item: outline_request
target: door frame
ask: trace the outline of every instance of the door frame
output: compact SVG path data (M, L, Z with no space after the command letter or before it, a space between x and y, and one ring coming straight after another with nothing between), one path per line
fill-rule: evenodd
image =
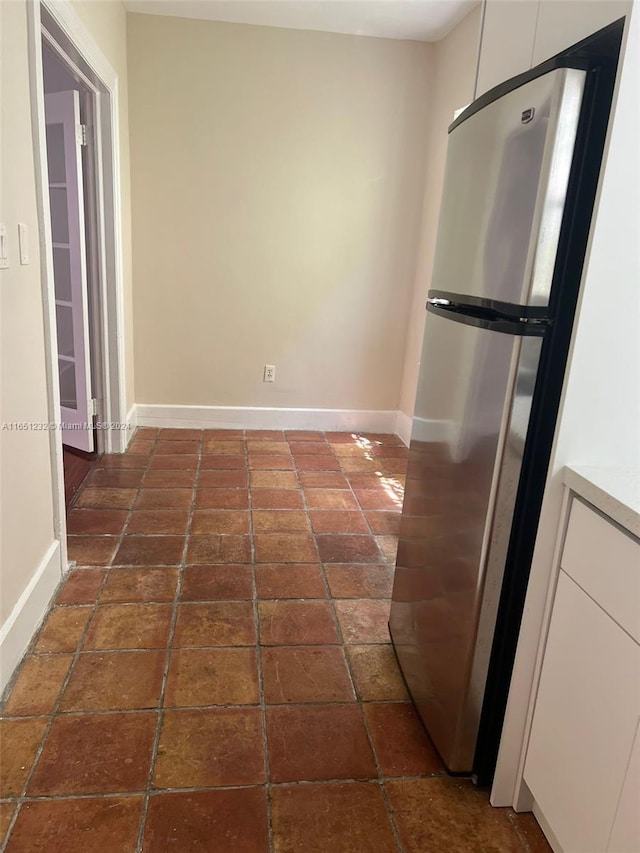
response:
M54 41L60 55L71 69L79 73L86 85L94 92L95 120L95 167L97 226L96 267L98 271L97 294L100 334L97 342L98 392L102 396L97 419L106 424L126 425L126 428L97 429L98 451L120 454L126 449L131 433L126 403L124 348L124 266L123 262L119 143L119 82L117 74L93 39L68 0L34 0L27 3L28 28L29 75L38 216L49 422L56 424L60 418L60 394L58 380L53 258L48 187L44 89L42 59L43 25ZM63 571L67 567L66 544L66 515L61 431L49 430L54 512L54 530L61 543Z

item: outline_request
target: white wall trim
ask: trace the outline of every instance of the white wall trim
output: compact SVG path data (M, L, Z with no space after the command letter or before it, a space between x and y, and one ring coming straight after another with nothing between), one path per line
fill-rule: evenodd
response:
M399 410L396 415L396 420L395 433L407 447L409 446L411 437L412 427L412 418L403 412Z
M45 613L62 576L62 569L60 541L54 539L35 572L0 630L0 693L4 690L26 650Z
M293 429L395 433L398 414L396 410L364 410L251 407L201 406L144 404L136 404L135 418L139 426L168 427L259 429Z

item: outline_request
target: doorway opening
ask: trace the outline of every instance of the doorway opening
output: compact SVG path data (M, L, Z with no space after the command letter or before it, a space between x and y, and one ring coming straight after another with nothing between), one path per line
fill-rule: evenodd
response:
M96 229L98 221L95 160L95 93L73 66L65 61L65 56L44 28L42 38L42 61L55 302L60 413L66 510L70 506L101 452L101 441L97 433L98 400L103 398L98 362L101 351L98 246Z
M99 454L124 452L131 436L125 391L123 267L119 151L120 146L118 76L71 5L43 0L27 5L29 36L29 63L39 219L49 411L49 421L57 426L49 430L53 488L55 537L60 541L63 566L66 570L66 519L65 474L67 470L67 498L72 498Z

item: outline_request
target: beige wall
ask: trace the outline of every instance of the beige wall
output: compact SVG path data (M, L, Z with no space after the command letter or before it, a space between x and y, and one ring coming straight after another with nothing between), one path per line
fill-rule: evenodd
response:
M124 7L120 0L72 0L74 10L118 76L119 118L120 143L119 149L121 181L122 244L124 272L123 282L124 294L124 344L126 405L128 412L134 403L133 297L132 291L131 224L128 85L127 64L127 19Z
M0 4L1 110L0 220L7 228L10 267L0 271L0 413L1 422L48 422L48 415L43 316L33 151L31 143L31 125L27 44L26 2L4 2ZM0 521L1 556L0 571L0 626L4 624L53 542L53 495L48 432L35 430L17 431L2 429L0 433L0 480L1 490ZM30 239L30 265L19 265L17 222L26 223Z
M48 411L43 298L41 279L28 55L27 2L23 0L0 2L1 120L0 222L7 226L10 267L0 271L0 419L3 424L21 422L46 423L58 419ZM39 621L61 573L59 551L55 547L53 486L49 433L44 430L11 431L3 428L0 432L0 686L6 682ZM74 7L121 78L121 160L123 175L123 233L128 310L127 341L128 399L133 403L130 247L126 70L126 17L121 3L77 2ZM17 222L25 223L28 227L30 263L22 266L18 259Z
M409 417L413 415L425 320L425 305L433 262L446 156L447 130L456 109L465 106L473 100L473 96L480 35L481 7L477 6L442 40L435 44L432 89L434 94L431 102L429 116L429 132L427 142L428 158L422 218L420 230L421 236L408 325L399 410ZM441 402L440 408L431 406L431 416L449 420L453 401L448 397L447 386L433 390ZM444 377L444 371L434 371L433 378Z
M136 399L138 403L289 406L373 409L397 409L422 197L431 78L431 45L418 43L130 14L128 18L132 184L133 200ZM278 380L272 385L261 382L264 363L276 364Z

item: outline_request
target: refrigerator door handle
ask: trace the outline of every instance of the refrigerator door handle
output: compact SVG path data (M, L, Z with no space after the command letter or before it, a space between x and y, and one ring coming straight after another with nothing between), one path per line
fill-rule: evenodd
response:
M549 318L540 318L505 314L497 310L474 304L458 303L442 297L429 297L425 306L427 311L454 321L510 334L523 335L542 335L551 322Z

